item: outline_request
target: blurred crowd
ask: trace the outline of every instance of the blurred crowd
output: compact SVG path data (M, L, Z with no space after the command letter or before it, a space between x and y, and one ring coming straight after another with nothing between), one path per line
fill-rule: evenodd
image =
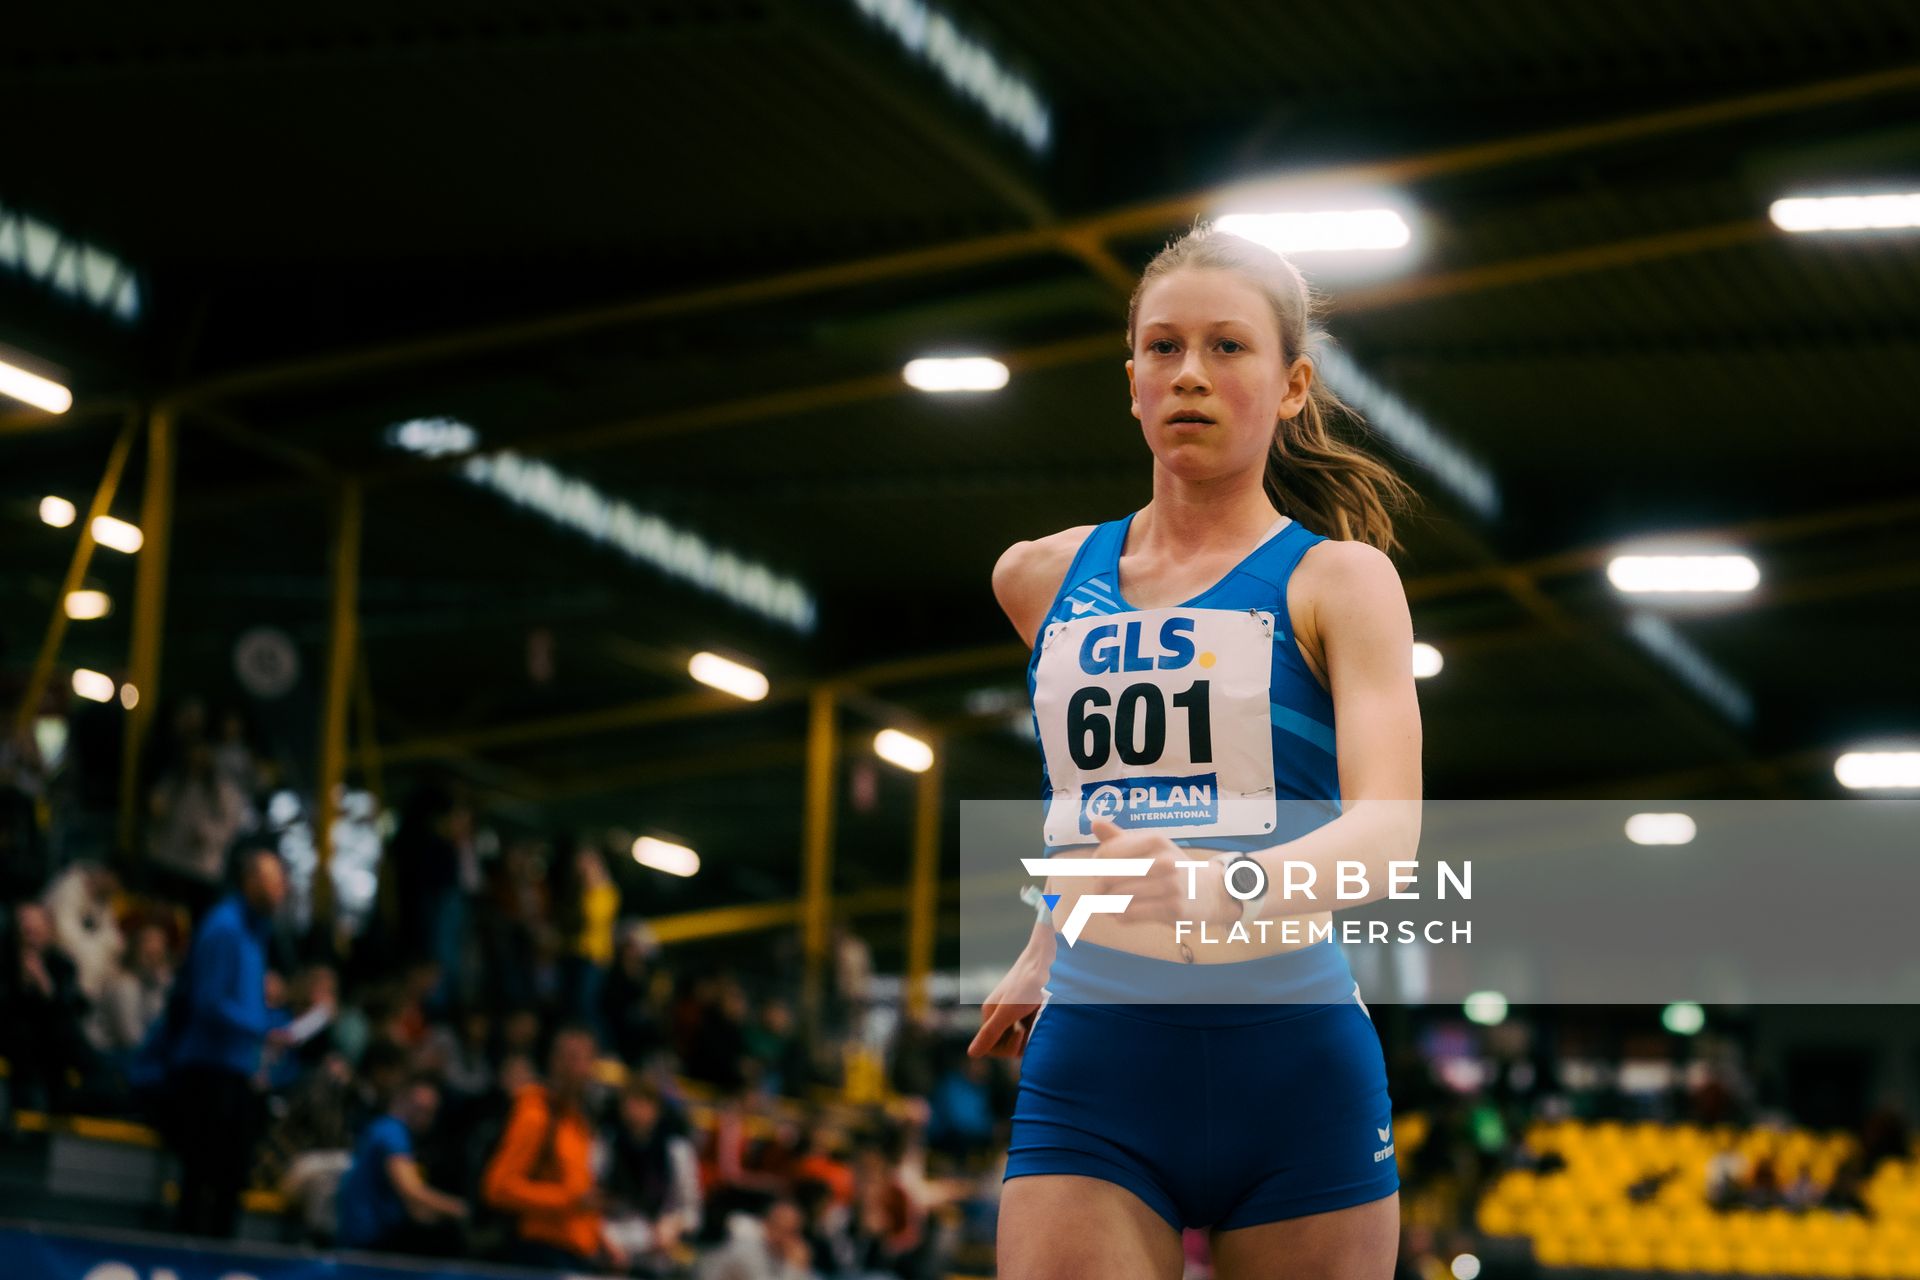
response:
M0 1046L8 1111L128 1116L152 1123L179 1158L177 1227L194 1235L232 1236L247 1188L279 1192L293 1239L346 1248L503 1260L614 1274L732 1279L943 1275L956 1250L990 1238L1017 1066L964 1055L967 1031L885 1010L884 1084L849 1102L848 1054L876 1048L865 944L841 927L821 1009L804 1018L790 939L774 940L760 969L675 965L651 937L632 862L572 836L501 835L456 785L431 780L412 789L371 859L345 858L319 882L306 809L250 743L244 720L188 702L166 719L149 779L138 855L115 857L100 807L21 737L0 758Z

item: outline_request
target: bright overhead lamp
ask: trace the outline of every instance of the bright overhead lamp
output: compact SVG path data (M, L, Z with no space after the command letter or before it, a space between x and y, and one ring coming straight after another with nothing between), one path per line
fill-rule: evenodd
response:
M932 393L983 392L1002 389L1010 379L1006 364L989 357L930 357L910 360L903 369L903 378L907 384L919 390Z
M1606 567L1609 580L1619 591L1633 594L1654 593L1739 593L1753 591L1761 578L1753 559L1743 555L1621 555L1613 558Z
M920 773L930 768L934 760L934 752L929 744L917 738L894 729L883 729L874 738L874 751L884 760L908 771Z
M1692 1036L1703 1029L1706 1021L1704 1010L1697 1002L1686 1001L1669 1004L1663 1010L1662 1021L1664 1028L1675 1035Z
M64 414L72 407L72 394L65 386L0 359L0 393L53 414Z
M44 524L57 528L63 528L71 526L77 517L77 509L71 501L61 497L49 495L42 498L39 507L39 514Z
M660 872L682 877L691 877L699 870L700 860L696 852L688 847L650 836L642 836L635 840L632 849L634 860L641 865Z
M1416 642L1412 648L1412 668L1414 677L1418 679L1430 678L1438 674L1444 667L1444 660L1439 650L1433 646L1424 642Z
M1482 1026L1497 1026L1506 1020L1510 1005L1503 994L1495 991L1478 991L1468 995L1463 1002L1463 1012L1470 1021Z
M84 589L70 592L65 598L64 607L67 617L74 620L93 620L105 617L110 610L111 603L107 593L98 590Z
M137 526L111 516L103 515L93 519L91 527L96 542L127 554L137 553L143 545L143 534Z
M1257 243L1282 254L1340 251L1382 251L1403 248L1411 242L1411 230L1399 212L1388 208L1230 213L1215 219L1217 229Z
M84 668L75 668L72 677L72 690L77 696L96 702L107 703L115 697L116 687L112 678L102 673Z
M1920 193L1866 194L1784 198L1772 202L1769 211L1772 222L1782 230L1798 233L1903 229L1920 226Z
M689 663L689 673L695 680L744 700L757 701L764 699L769 691L769 682L764 674L753 668L705 651L693 655Z
M1644 846L1680 845L1691 843L1697 832L1696 822L1689 815L1682 813L1648 813L1633 814L1625 823L1625 834L1632 843Z
M1834 766L1835 778L1846 788L1858 790L1920 788L1920 751L1850 751L1838 756Z

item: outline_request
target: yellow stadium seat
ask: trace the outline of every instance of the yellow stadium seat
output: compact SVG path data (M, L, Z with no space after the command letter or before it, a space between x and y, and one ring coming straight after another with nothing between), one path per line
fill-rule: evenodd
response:
M1537 1235L1533 1242L1533 1255L1539 1265L1547 1267L1562 1267L1571 1265L1573 1248L1569 1237L1557 1234Z

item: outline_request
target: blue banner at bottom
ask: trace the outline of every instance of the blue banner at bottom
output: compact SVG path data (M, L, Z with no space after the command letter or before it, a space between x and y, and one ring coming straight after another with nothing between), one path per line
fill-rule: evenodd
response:
M0 1227L0 1274L11 1280L472 1280L476 1277L514 1277L527 1280L542 1273L474 1264L437 1263L432 1260L381 1261L290 1250L259 1250L182 1240L175 1242L163 1236L74 1232L14 1224Z

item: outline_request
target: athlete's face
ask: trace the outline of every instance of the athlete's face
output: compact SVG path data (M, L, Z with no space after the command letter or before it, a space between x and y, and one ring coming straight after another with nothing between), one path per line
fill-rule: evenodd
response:
M1146 441L1161 464L1189 479L1204 479L1262 467L1278 420L1298 415L1307 398L1312 368L1304 359L1289 364L1271 306L1259 288L1228 271L1192 269L1176 271L1153 282L1142 296L1136 317L1133 358L1127 362L1133 416L1141 422Z

